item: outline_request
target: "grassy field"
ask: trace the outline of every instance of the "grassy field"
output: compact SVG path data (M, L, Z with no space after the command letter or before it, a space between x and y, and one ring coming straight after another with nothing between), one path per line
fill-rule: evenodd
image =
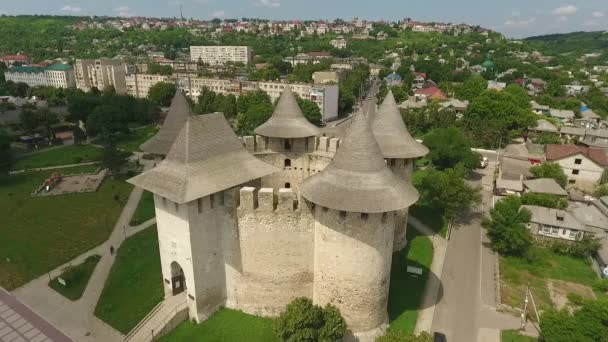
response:
M56 170L63 174L70 173L90 172L96 167L89 166L64 169L24 173L8 176L0 176L0 208L2 208L2 222L0 229L0 286L11 290L70 260L105 241L111 232L133 187L124 181L106 179L97 192L32 198L29 194ZM113 198L118 194L118 201Z
M75 301L81 297L97 264L101 258L99 255L92 255L86 259L83 263L66 268L59 277L51 280L48 285L59 293L70 300ZM58 278L60 277L66 282L65 286L59 283Z
M547 279L554 279L568 281L581 284L588 286L592 286L598 279L587 260L574 258L567 256L556 254L548 249L538 248L538 259L531 263L524 259L513 257L500 257L501 295L503 303L517 307L521 306L525 294L526 286L529 283L533 295L540 310L544 310L553 307L546 284Z
M134 226L142 223L150 219L155 217L155 212L153 194L147 191L144 191L142 196L138 204L138 206L131 220L130 224Z
M164 295L157 233L156 228L152 227L132 236L125 241L117 251L116 259L95 309L95 315L125 335L134 327L163 299Z
M100 160L103 151L101 148L90 145L70 145L61 147L24 155L20 158L18 155L16 161L12 167L15 170L30 169L34 169L53 166L57 166L82 163L83 162L88 162Z
M159 340L165 342L225 342L239 341L258 342L268 342L279 341L273 331L272 324L272 319L253 316L239 311L228 309L221 309L213 315L206 321L198 325L187 321Z
M501 342L534 342L539 341L535 338L529 337L527 336L519 335L518 331L512 330L504 330L502 331L501 332Z
M158 126L154 125L131 129L131 134L125 137L118 142L118 147L127 151L134 152L141 152L139 146L156 134L158 131Z
M414 330L421 301L426 283L429 275L433 254L432 242L428 237L420 235L413 227L409 226L407 232L408 246L400 252L393 255L391 274L388 309L390 324L390 329L400 330L406 332L413 332ZM417 278L406 272L407 265L423 268L423 275Z

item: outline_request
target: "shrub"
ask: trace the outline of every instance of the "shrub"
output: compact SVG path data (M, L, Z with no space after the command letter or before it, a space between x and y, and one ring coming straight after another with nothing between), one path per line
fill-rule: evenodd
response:
M592 255L597 252L601 245L598 239L587 235L586 235L581 239L572 243L562 242L564 241L555 241L550 245L550 249L554 252L558 254L567 255L577 258L586 258Z
M77 164L82 163L83 159L83 157L79 156L73 158L75 159L73 160L74 164Z
M295 299L287 305L286 310L280 314L275 323L275 332L282 341L296 342L313 341L320 341L327 342L340 340L344 335L346 331L346 324L338 309L329 304L324 308L313 304L311 299L301 297Z
M567 296L568 299L570 304L575 305L582 305L584 300L582 296L578 294L574 293L569 293Z
M608 279L600 279L602 280L597 280L593 287L594 290L600 292L608 292Z
M433 340L432 336L426 332L422 332L417 336L412 333L406 333L402 331L397 331L389 330L386 334L377 338L375 342L432 342Z
M532 193L524 193L521 198L522 204L527 205L533 205L545 207L550 208L561 209L565 209L568 205L567 199L554 195L550 194Z

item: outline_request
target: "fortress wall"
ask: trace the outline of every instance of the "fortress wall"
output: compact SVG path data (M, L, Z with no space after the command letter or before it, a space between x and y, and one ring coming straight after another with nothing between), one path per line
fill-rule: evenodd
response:
M401 251L407 244L407 240L406 236L407 230L407 225L409 213L408 209L397 211L394 241L394 251ZM411 182L411 178L413 171L414 159L392 159L387 161L387 163L391 169L395 174L409 182Z
M339 308L353 334L363 333L374 335L381 334L388 322L387 306L394 233L395 213L369 214L343 212L316 206L314 212L315 219L314 292L313 299L316 304L324 305L329 302Z
M270 188L257 189L252 187L246 187L239 190L238 226L232 234L237 238L236 243L225 240L224 245L230 247L226 260L227 301L226 306L239 309L249 313L260 315L277 315L283 310L286 304L296 297L312 297L313 281L314 221L308 206L300 207L293 189L281 189L277 191Z

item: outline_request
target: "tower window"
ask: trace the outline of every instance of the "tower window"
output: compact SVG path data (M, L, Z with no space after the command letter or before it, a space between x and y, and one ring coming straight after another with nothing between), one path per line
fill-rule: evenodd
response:
M361 218L363 221L367 221L369 217L368 213L361 213Z
M291 167L291 160L289 159L285 159L284 162L284 166L285 168L290 167Z
M291 144L289 140L287 139L285 139L284 142L284 146L285 150L291 150Z
M345 220L346 218L346 213L345 211L341 211L340 210L339 215L340 220Z
M289 182L285 183L285 184L284 188L288 189L292 187L291 186Z
M210 197L210 207L213 208L214 208L215 204L215 198L214 194L211 194Z
M200 198L197 200L198 212L199 214L202 213L203 209L203 203L202 198Z

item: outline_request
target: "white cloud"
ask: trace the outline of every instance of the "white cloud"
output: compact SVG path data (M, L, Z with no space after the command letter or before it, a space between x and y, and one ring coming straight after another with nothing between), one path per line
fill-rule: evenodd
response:
M604 17L604 13L600 11L594 11L592 14L592 16L596 18L600 18Z
M505 27L520 29L526 28L536 21L536 17L531 17L533 18L518 20L513 20L511 19L506 21L504 24Z
M569 16L575 14L578 10L577 6L571 5L565 5L567 6L562 6L557 8L553 10L553 14L561 17L562 16Z
M225 11L223 10L220 10L213 12L211 16L214 18L220 18L225 16Z
M132 16L131 9L127 6L121 6L114 9L114 11L118 13L116 14L121 17L127 17Z
M81 7L72 6L66 5L61 8L61 12L62 11L70 13L78 13L82 11Z
M281 3L281 0L256 0L254 3L255 6L261 7L276 8L280 7Z

